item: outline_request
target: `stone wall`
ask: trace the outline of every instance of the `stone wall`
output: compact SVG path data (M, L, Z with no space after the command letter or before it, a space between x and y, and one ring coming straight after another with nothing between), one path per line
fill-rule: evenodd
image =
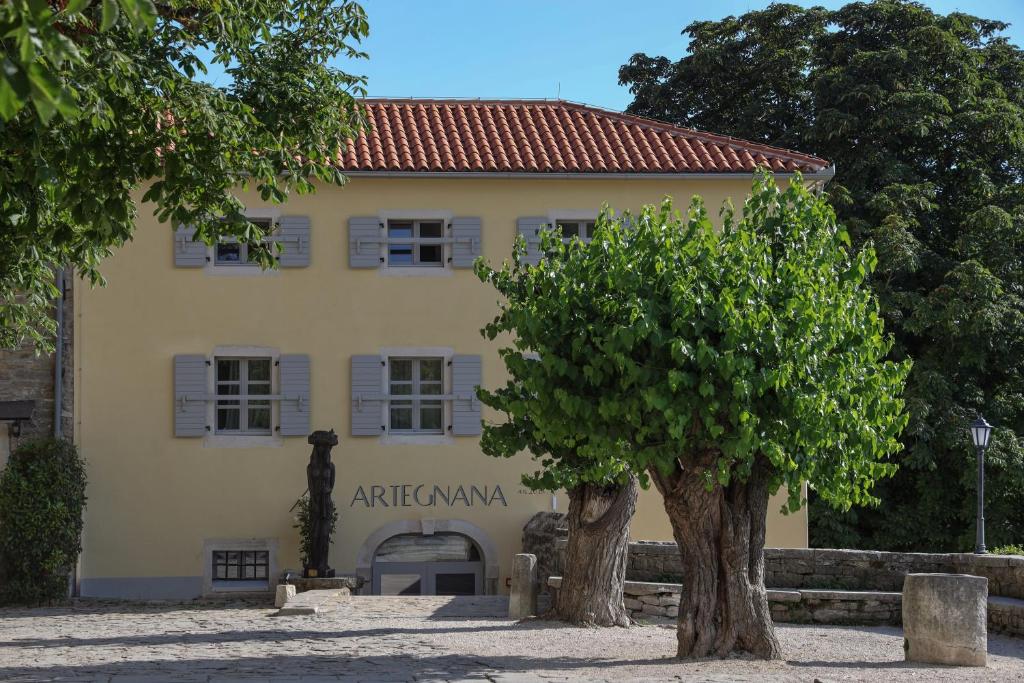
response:
M964 553L939 554L820 549L765 549L766 585L779 588L829 588L851 590L868 590L901 591L904 577L909 573L950 573L969 574L989 578L989 595L1024 599L1024 556L979 555Z
M556 555L560 552L564 553L564 547L558 543L559 539L565 539L567 532L564 514L555 512L537 512L527 523L524 527L523 536L523 552L535 555L537 559L537 579L542 593L546 593L548 589L548 578L554 574L560 574L561 560Z
M31 421L21 424L21 438L11 437L11 451L16 448L18 442L36 436L48 436L53 434L55 354L36 355L33 346L25 345L15 350L0 350L0 401L19 400L34 400L35 404ZM64 302L64 322L65 326L64 343L61 350L63 354L63 369L62 428L65 438L71 438L73 428L73 353L72 344L74 324L72 287L74 278L69 276L66 280L66 294Z
M773 619L782 622L875 625L901 623L903 578L909 573L954 573L987 577L989 584L988 622L990 630L1024 636L1024 557L995 555L903 553L851 550L765 548L766 580ZM634 618L675 616L678 612L681 572L678 550L673 542L631 542L627 561L626 604ZM551 582L557 585L565 559L565 540L556 540L556 570Z
M905 575L909 573L964 573L989 578L989 594L1024 600L1024 557L999 555L904 553L852 550L767 548L765 552L766 585L772 588L842 590L901 591ZM674 583L680 580L681 569L677 546L670 542L635 542L630 544L627 565L627 580ZM558 574L560 574L565 552L559 552Z
M781 623L807 623L873 625L899 625L901 620L901 594L892 592L863 592L808 590L797 591L769 590L768 595L773 621ZM654 582L626 581L624 585L624 604L634 620L678 617L681 589L679 584ZM561 577L555 576L548 579L551 590L556 593L561 583Z

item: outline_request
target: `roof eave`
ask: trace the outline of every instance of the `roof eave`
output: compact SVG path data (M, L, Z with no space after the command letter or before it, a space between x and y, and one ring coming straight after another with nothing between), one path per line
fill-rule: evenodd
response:
M756 174L752 171L736 172L677 173L607 172L603 173L567 172L504 172L482 171L404 171L382 170L342 170L343 174L353 177L447 178L527 178L640 180L651 179L708 179L731 180L751 178ZM835 166L833 165L818 171L800 173L805 180L827 183L835 176ZM792 178L798 174L792 172L773 172L775 178Z

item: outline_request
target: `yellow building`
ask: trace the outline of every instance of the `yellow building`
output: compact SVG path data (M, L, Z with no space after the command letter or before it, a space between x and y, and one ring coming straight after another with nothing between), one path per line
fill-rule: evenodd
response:
M292 506L306 489L307 435L313 428L337 430L335 501L340 517L330 559L335 570L367 577L367 592L504 592L525 522L538 511L565 510L566 498L524 491L519 475L535 468L530 458L490 459L479 450L480 419L493 419L471 395L477 382L492 387L506 379L496 346L478 332L495 314L496 293L475 278L470 265L479 254L495 264L510 256L516 234L526 235L536 258L535 230L545 223L585 239L601 204L633 210L671 194L681 204L700 193L713 208L729 197L742 202L756 166L767 165L783 177L795 171L825 181L831 174L826 162L810 156L559 101L375 101L367 102L373 129L352 146L343 162L352 182L273 206L252 195L240 195L254 221L269 221L285 248L279 270L264 272L246 263L245 249L231 243L210 248L154 218L151 206L141 204L135 239L105 263L106 288L74 287L75 439L89 465L90 489L78 587L81 596L182 598L227 591L270 589L284 569L301 569ZM632 530L634 539L665 539L672 536L656 491L643 492ZM768 526L768 545L806 547L806 515L781 516L772 504Z

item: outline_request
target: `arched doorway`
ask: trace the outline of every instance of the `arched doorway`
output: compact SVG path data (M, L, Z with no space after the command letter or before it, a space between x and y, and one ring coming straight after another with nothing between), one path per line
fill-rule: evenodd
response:
M415 534L401 534L390 537L378 546L372 563L372 593L380 595L481 595L484 589L482 553L470 537L457 533L447 532L429 535Z
M478 593L489 595L497 594L500 570L496 545L485 530L468 521L456 519L415 519L413 520L397 520L386 523L369 535L361 545L356 555L356 575L364 580L360 593L366 595L376 593L373 570L378 548L392 537L403 535L411 535L428 537L440 534L456 534L470 539L480 555L483 569L483 585Z

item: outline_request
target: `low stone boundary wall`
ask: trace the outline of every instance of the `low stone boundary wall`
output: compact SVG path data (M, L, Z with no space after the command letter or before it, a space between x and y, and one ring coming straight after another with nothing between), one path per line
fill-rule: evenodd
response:
M811 623L857 625L900 625L902 621L902 593L889 591L854 591L810 589L790 590L769 588L767 592L773 620L778 623ZM624 603L633 619L657 617L674 618L678 615L681 590L681 584L633 581L624 582ZM991 595L988 600L988 626L991 631L1024 637L1024 600ZM552 576L547 580L552 604L561 585L561 576Z
M891 592L862 592L807 590L797 591L767 590L773 621L784 623L813 623L871 625L899 625L901 617L901 594ZM681 590L680 584L633 581L625 581L624 586L624 603L633 619L657 617L675 618L678 614ZM549 577L548 584L553 594L561 587L561 577Z
M777 588L887 591L902 591L904 577L909 573L950 573L969 574L989 578L989 594L1024 600L1024 556L977 555L966 553L904 553L856 550L765 548L765 585ZM678 549L674 542L630 542L627 564L627 580L673 582L679 579L681 572ZM559 574L564 556L564 544L559 553Z
M1024 637L1024 600L990 595L988 601L988 626L990 630Z

